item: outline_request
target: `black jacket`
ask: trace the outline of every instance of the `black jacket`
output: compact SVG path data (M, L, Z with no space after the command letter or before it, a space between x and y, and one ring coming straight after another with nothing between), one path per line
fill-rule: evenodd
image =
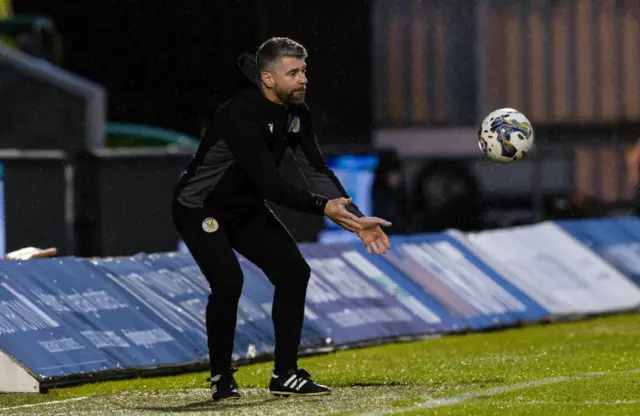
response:
M264 205L265 199L299 211L323 215L328 198L349 197L334 174L327 166L318 146L310 113L306 104L288 107L271 102L265 96L261 87L254 58L247 53L237 59L242 71L252 83L246 88L241 88L215 112L212 124L206 131L197 151L192 158L186 171L173 191L175 200L186 207L200 208L205 207L217 213L220 218L235 218L253 212ZM294 186L280 177L279 166L287 149L291 147L296 162L313 193ZM348 208L357 215L362 216L356 206Z

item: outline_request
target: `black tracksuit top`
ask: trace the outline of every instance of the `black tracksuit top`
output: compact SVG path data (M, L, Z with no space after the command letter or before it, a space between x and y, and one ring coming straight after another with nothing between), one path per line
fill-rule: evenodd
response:
M250 55L244 54L238 61L245 75L254 83L249 87L238 91L216 111L212 126L208 128L186 171L181 177L174 191L175 200L186 207L209 209L221 218L237 218L255 211L263 206L266 200L300 211L322 215L328 199L343 197L348 198L347 193L334 174L327 166L318 146L309 109L305 104L288 107L274 103L266 98L260 86L255 61ZM313 193L295 186L281 178L279 167L288 147L292 149L295 161ZM359 216L363 215L354 205L349 210Z

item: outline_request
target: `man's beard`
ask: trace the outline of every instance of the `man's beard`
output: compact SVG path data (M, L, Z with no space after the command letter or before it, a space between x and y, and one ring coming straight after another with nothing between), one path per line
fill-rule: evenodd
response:
M296 90L289 92L282 92L280 91L276 93L281 102L286 105L290 105L303 104L305 101L306 92L303 90Z

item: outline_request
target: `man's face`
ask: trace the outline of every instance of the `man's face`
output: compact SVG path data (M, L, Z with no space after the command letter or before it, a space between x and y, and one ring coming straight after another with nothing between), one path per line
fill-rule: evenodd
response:
M307 84L306 69L306 65L305 60L293 57L284 57L274 63L270 72L273 78L273 83L272 90L281 102L286 105L301 104L305 102L305 93Z

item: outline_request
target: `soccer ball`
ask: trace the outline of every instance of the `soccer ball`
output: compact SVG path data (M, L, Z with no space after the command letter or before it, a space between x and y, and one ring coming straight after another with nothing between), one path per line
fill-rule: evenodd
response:
M534 143L534 133L531 124L525 115L514 109L510 108L501 108L490 113L483 121L478 131L478 140L479 146L482 151L490 161L498 163L508 163L520 160L526 156L532 148Z

